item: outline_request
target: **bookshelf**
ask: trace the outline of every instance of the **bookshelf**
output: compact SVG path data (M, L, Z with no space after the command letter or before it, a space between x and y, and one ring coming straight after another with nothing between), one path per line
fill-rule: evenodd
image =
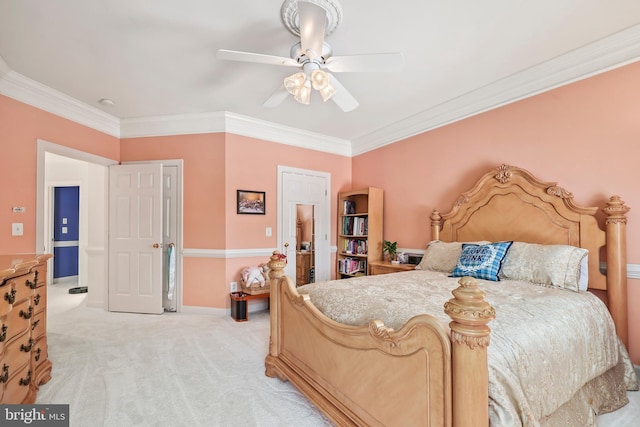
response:
M382 260L383 212L383 190L378 188L370 187L369 188L339 193L338 202L337 268L337 278L345 278L364 275L368 274L369 262Z

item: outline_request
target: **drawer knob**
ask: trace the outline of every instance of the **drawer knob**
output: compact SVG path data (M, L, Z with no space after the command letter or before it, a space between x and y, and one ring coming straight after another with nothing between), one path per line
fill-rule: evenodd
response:
M36 362L38 362L41 356L41 351L42 351L39 347L35 352L35 356L34 358Z
M19 385L24 386L30 385L31 381L32 372L33 371L29 370L26 378L20 378L19 383Z
M32 282L30 280L26 280L25 283L26 286L31 289L36 289L37 285L37 283L36 281Z
M12 304L15 302L16 290L14 289L13 288L9 294L9 292L5 293L4 299L10 304Z
M29 308L27 312L23 311L25 310L20 310L19 315L21 317L25 319L29 319L32 317L33 313L33 307L31 306L29 306Z
M40 300L42 295L38 294L34 297L34 303L35 305L39 305Z
M21 344L20 349L23 352L27 353L31 351L33 344L33 339L30 338L29 341L29 345Z
M8 365L4 364L3 369L2 368L3 373L4 374L0 375L0 385L1 383L5 383L8 381L9 375L9 369Z
M8 328L6 324L3 324L1 329L0 330L0 342L4 342L6 339L7 334L7 330Z

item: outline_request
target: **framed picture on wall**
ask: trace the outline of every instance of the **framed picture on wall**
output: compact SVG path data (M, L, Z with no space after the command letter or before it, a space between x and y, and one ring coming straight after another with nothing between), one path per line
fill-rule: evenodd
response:
M265 192L244 190L237 190L237 214L256 214L265 215Z

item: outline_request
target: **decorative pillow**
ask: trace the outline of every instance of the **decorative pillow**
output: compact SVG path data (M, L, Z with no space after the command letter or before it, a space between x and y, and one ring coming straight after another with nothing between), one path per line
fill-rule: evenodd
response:
M427 249L421 261L415 268L419 270L429 270L450 273L453 271L460 256L462 251L463 242L445 242L437 240L433 240L427 245ZM475 243L482 244L491 243L487 241L480 242L472 242Z
M461 254L453 271L451 277L459 277L468 276L480 279L495 281L499 281L498 273L500 272L503 260L513 242L508 240L507 242L499 242L480 245L476 244L463 244Z
M588 267L585 259L588 254L588 250L568 245L545 245L520 242L514 242L504 262L500 277L504 279L520 280L550 286L572 290L577 292L586 285L580 283L581 270L585 270L581 281L588 280ZM581 269L582 264L585 268Z

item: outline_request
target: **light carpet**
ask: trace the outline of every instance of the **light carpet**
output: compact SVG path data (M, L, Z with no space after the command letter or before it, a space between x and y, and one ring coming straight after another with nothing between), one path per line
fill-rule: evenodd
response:
M101 426L186 426L193 427L276 426L317 427L334 425L291 384L264 375L264 358L268 350L269 328L269 312L250 313L248 322L235 322L229 316L219 317L204 315L169 313L161 315L143 315L124 313L111 313L85 305L86 294L68 294L69 285L50 285L48 299L48 331L49 357L53 364L52 379L40 388L37 403L70 404L70 427ZM640 425L640 393L628 392L631 403L615 413L598 417L599 427L630 427Z

